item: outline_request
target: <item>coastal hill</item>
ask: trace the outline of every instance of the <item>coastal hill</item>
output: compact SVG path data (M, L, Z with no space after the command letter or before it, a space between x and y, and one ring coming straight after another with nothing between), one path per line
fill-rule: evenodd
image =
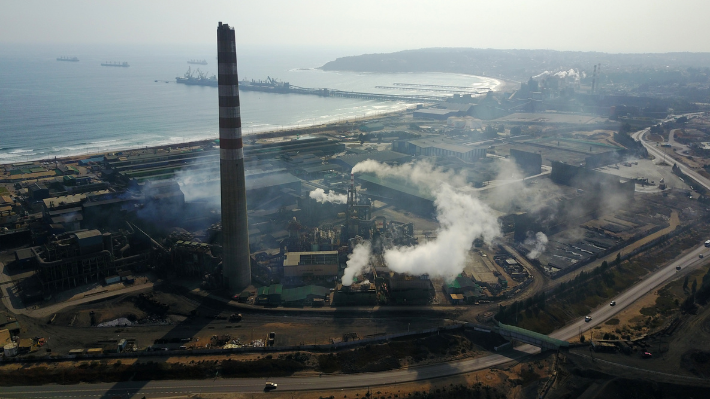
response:
M391 73L396 72L445 72L523 80L547 71L553 72L572 69L584 71L590 76L594 66L601 63L604 71L619 70L631 71L637 69L647 70L651 69L710 68L710 53L658 53L636 54L613 54L597 52L584 52L541 50L509 50L462 48L428 48L390 53L368 54L338 58L323 65L321 69L328 71L345 71Z

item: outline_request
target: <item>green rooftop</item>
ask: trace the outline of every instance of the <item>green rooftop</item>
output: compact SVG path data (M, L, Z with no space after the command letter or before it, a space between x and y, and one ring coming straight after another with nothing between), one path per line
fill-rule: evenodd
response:
M569 347L569 342L560 340L547 336L547 335L528 330L519 327L498 323L498 327L503 330L505 330L534 338L547 343L554 346L561 347Z

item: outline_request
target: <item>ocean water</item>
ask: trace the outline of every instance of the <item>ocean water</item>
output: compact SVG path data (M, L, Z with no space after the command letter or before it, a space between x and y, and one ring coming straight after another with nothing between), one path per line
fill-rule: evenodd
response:
M2 45L0 49L0 163L7 163L184 142L218 137L217 88L175 84L175 77L183 75L189 67L197 68L211 76L217 72L215 50L209 46L32 46ZM497 81L475 76L437 73L397 74L372 74L345 72L324 72L316 68L337 57L362 53L349 49L238 48L239 78L262 79L271 76L298 86L407 95L412 94L437 95L442 93L423 91L406 91L376 88L401 83L461 86L473 88L495 88ZM413 103L311 96L240 92L243 135L357 118L413 107ZM129 68L104 67L99 64L106 61L129 62ZM81 62L56 62L58 56L77 56ZM209 65L187 65L187 59L206 59Z

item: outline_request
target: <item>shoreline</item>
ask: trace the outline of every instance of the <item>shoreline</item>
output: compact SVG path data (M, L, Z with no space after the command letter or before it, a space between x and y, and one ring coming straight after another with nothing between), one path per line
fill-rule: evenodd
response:
M318 124L299 127L267 131L243 135L244 141L275 139L303 135L314 135L327 134L344 127L353 128L357 122L370 122L384 119L412 111L412 107L410 106L403 110L379 113L376 115L346 119L338 122ZM213 138L196 140L170 144L160 144L148 146L117 149L110 151L104 151L81 154L52 157L53 158L42 158L26 161L4 163L0 162L0 166L18 164L28 162L51 162L55 160L66 162L77 162L81 160L102 156L118 152L131 152L151 150L176 150L194 147L206 146L220 138L218 136Z
M243 137L246 141L259 140L310 134L322 134L328 131L337 130L346 127L352 128L356 122L374 121L405 113L416 109L417 104L405 104L403 108L390 111L377 111L372 115L367 115L333 121L301 126L292 126L252 133L244 133L248 128L243 128ZM20 164L28 162L49 162L54 160L75 161L92 158L118 152L130 152L154 149L158 150L177 149L198 146L204 146L218 139L218 134L214 137L191 140L168 142L157 142L151 145L141 146L133 145L110 147L96 151L89 150L85 153L60 155L53 156L10 160L0 160L0 165L7 165ZM494 92L503 92L515 90L520 82L491 77L458 73L456 75L469 76L496 83L488 88ZM487 94L483 93L476 97L482 97ZM430 104L428 101L420 104ZM444 74L449 74L445 72L438 72Z

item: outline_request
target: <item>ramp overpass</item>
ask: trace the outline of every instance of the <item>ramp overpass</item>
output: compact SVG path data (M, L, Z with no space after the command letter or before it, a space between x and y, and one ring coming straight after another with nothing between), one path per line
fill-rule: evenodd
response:
M514 326L506 325L498 322L496 327L479 325L468 323L465 327L471 328L477 331L486 332L493 332L500 335L509 341L515 341L525 343L539 348L543 351L548 350L555 350L566 349L570 346L568 342L550 337L546 335Z

